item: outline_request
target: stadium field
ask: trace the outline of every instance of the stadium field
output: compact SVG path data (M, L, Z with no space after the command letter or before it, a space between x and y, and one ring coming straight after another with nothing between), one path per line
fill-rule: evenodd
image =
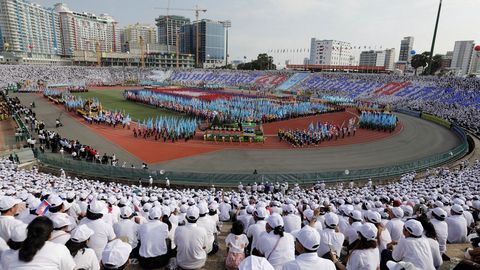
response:
M187 116L178 113L149 106L128 101L124 100L123 93L124 90L120 89L110 89L108 90L90 90L89 92L81 93L76 93L74 94L80 96L85 99L92 98L98 98L102 105L104 109L115 111L115 110L124 111L129 114L134 121L138 119L142 120L149 118L154 118L162 116L185 117Z

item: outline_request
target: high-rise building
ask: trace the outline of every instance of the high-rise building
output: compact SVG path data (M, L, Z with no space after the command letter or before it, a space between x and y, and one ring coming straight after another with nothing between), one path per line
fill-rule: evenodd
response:
M384 62L385 69L389 71L393 71L395 68L395 48L390 48L392 49L386 49L385 52L385 64Z
M474 42L473 40L470 40L466 41L456 41L455 44L452 58L451 67L452 68L457 70L457 74L460 75L464 75L468 73L469 72L470 64L472 57L472 56L474 49Z
M136 23L137 24L129 25L125 26L121 31L122 33L121 32L122 45L126 42L139 42L140 40L140 36L141 36L146 44L152 44L157 43L157 30L155 26Z
M60 26L62 33L64 47L63 50L63 55L73 55L73 51L96 51L97 45L99 46L101 52L120 52L121 50L120 31L115 20L107 14L102 14L98 16L88 13L80 13L72 11L64 4L59 3L55 5L55 11L60 15Z
M368 51L362 51L360 55L359 66L376 66L376 67L385 65L385 60L386 52L382 50L383 51L377 51L372 50Z
M412 56L411 51L413 50L414 38L414 37L409 36L411 37L404 37L402 41L401 42L400 47L399 62L401 62L410 63L411 61Z
M182 16L171 15L169 16L159 16L156 20L157 32L158 38L158 42L163 45L176 46L177 42L177 32L180 33L180 29L182 26L190 23L190 19Z
M43 8L39 5L28 2L24 0L0 0L0 51L8 52L30 58L49 58L53 55L60 55L63 49L62 45L59 18L58 14L52 9Z
M203 20L182 26L181 31L182 38L181 41L181 49L182 53L192 54L196 54L197 42L197 32L198 30L199 44L199 56L198 54L199 61L198 65L202 64L205 67L224 65L225 57L225 30L224 25L220 22L204 19Z
M453 51L447 51L446 55L444 56L443 57L441 68L444 69L450 68L451 66L453 55Z
M480 73L480 51L477 51L473 50L472 55L470 67L469 74L474 74L479 75Z
M331 65L341 65L343 66L352 65L352 47L350 43L341 41L333 40L318 40L312 37L311 41L310 54L310 64Z

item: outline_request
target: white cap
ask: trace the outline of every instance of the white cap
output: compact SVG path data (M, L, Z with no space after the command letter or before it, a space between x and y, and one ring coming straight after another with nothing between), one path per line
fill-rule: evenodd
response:
M284 223L282 218L279 214L275 213L274 213L268 217L267 222L270 226L270 227L274 229L275 228L279 226L284 226Z
M308 221L312 221L312 220L314 216L314 211L310 209L306 209L303 213L303 214L307 220Z
M260 218L266 218L268 216L268 212L265 207L257 207L255 211L254 212L255 215Z
M151 220L160 219L162 216L162 211L161 207L154 207L149 210L149 217Z
M288 213L294 213L295 211L295 206L293 204L289 204L285 207L285 211Z
M13 227L13 229L11 233L10 239L15 242L23 242L27 237L27 225L22 225L24 224Z
M199 203L197 206L199 210L199 214L204 215L202 214L206 214L210 211L208 211L208 206L207 204L202 202L203 203Z
M57 229L61 228L65 226L68 226L72 224L67 214L59 213L51 216L50 217L53 223L54 228Z
M131 207L127 206L123 206L120 210L120 217L125 218L129 218L133 213L133 211Z
M189 206L186 213L186 218L192 220L197 220L199 217L199 211L198 207L194 206Z
M378 231L375 225L371 223L365 223L358 228L358 232L365 238L369 241L373 241L376 240Z
M100 214L104 214L104 212L106 207L104 202L99 200L94 200L89 204L88 209L91 213Z
M366 217L366 219L370 222L375 224L379 224L381 221L381 216L378 212L374 211L368 211Z
M434 208L432 212L433 212L434 215L438 217L438 218L442 220L446 219L447 215L447 212L443 209L439 207L435 208Z
M325 214L324 218L325 218L324 222L326 226L333 228L337 226L339 222L338 214L337 216L335 213L330 212L326 214Z
M478 200L476 200L472 202L472 207L477 210L480 210L480 201Z
M86 225L84 224L78 226L71 232L71 236L70 238L73 242L77 243L81 243L89 239L95 232Z
M350 213L350 217L355 220L357 221L361 221L363 220L362 215L362 213L358 210L354 210Z
M4 211L8 210L12 208L17 204L21 203L22 201L19 199L9 196L4 196L0 198L0 211Z
M56 207L62 205L63 201L59 196L55 194L51 194L51 196L50 194L47 200L51 207Z
M405 262L401 261L402 262L387 261L387 266L389 270L417 270L417 269L413 264L409 262Z
M273 266L263 257L260 257L252 255L243 260L240 264L239 266L239 270L253 270L251 269L260 270L274 270Z
M106 246L102 253L102 265L107 266L110 268L118 268L126 264L129 258L132 248L129 244L125 243L118 239L116 239L106 245Z
M320 242L320 236L318 232L313 228L309 226L304 226L298 233L295 238L300 242L303 247L309 250L317 250L319 246Z
M400 218L402 218L404 216L404 212L402 208L398 207L393 207L392 209L392 213L393 213L395 217Z
M464 210L462 206L458 204L456 204L451 207L451 211L452 211L458 214L463 214Z
M407 220L404 225L405 229L413 235L417 237L423 236L422 235L424 230L422 225L419 221L412 219L408 220Z

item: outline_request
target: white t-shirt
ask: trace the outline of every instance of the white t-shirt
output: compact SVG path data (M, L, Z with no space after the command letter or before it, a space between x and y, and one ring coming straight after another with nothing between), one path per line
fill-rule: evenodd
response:
M257 223L249 227L247 231L247 237L252 239L251 251L252 250L257 247L257 243L262 233L266 231L266 221L264 220L259 220L261 221L257 221Z
M435 268L440 268L441 264L442 266L443 261L441 253L440 254L439 244L436 240L431 238L427 238L431 248L432 256Z
M293 214L289 214L285 216L283 216L284 226L285 232L291 233L291 232L302 229L301 228L301 220L300 216Z
M95 270L99 270L100 268L99 260L96 255L94 250L90 248L87 248L82 251L80 249L73 259L76 265L75 269Z
M132 247L133 249L137 247L138 243L138 231L140 226L132 220L128 219L120 219L119 223L114 224L113 227L115 234L117 238L121 238L123 237L127 238L128 242Z
M440 252L443 253L446 251L447 246L448 230L448 226L446 222L444 221L440 221L434 218L430 220L435 229L437 236L437 240L439 244Z
M111 225L102 220L104 219L90 220L86 218L81 220L80 225L84 224L86 225L95 232L90 238L88 246L94 250L96 254L97 258L101 258L102 253L104 249L108 242L116 238L112 225Z
M290 234L285 232L283 237L278 236L280 235L275 235L273 231L269 233L265 232L260 237L259 242L257 242L257 249L263 254L276 270L281 270L284 264L290 261L295 259L295 250L294 237Z
M392 253L392 256L395 261L402 261L409 262L413 264L418 268L424 270L435 270L431 248L429 243L427 239L423 237L419 238L414 238L410 237L408 238L401 238L399 242L394 249Z
M235 253L243 253L249 242L247 237L245 234L237 235L231 233L226 237L225 241L226 245L229 249L230 252Z
M403 239L403 232L404 222L399 218L394 218L387 222L385 226L388 230L390 233L391 239L394 241L399 241L402 237Z
M0 216L0 237L4 239L7 243L9 239L10 239L12 230L16 227L25 224L21 221L16 219L12 216Z
M217 232L216 226L208 216L204 216L199 218L196 224L200 227L202 227L206 230L207 234L207 248L206 250L207 254L211 252L213 247L213 244L215 240L214 234Z
M37 251L31 262L24 262L19 260L18 255L18 251L13 252L8 255L9 258L5 258L9 261L4 269L26 270L38 269L45 270L73 270L75 267L75 263L67 248L63 245L50 242L46 241L43 247Z
M177 263L181 268L188 269L195 269L200 268L204 266L206 261L207 255L205 248L206 248L208 240L207 233L205 229L196 225L197 224L188 223L184 226L181 226L176 229L174 240L177 247Z
M345 240L345 236L342 234L337 232L336 233L334 229L326 228L324 230L320 232L320 244L317 253L319 256L323 256L325 254L330 251L330 247L332 247L336 252L337 256L340 256L344 240Z
M52 242L60 244L65 245L70 238L70 234L62 230L54 230L51 235L51 237L49 241Z
M448 225L448 234L447 239L449 243L466 243L467 241L467 222L463 215L453 215L449 217L447 217L446 222Z
M150 258L165 255L168 251L166 243L166 239L168 238L168 226L164 223L159 220L153 220L140 226L139 233L140 244L139 256L146 258Z
M315 270L319 269L324 270L337 270L333 262L329 260L321 258L315 253L305 253L295 257L297 258L293 261L288 262L283 266L283 270Z
M353 250L351 254L348 259L346 267L347 270L355 270L359 269L364 270L376 270L380 265L380 256L378 248L370 248L372 249Z

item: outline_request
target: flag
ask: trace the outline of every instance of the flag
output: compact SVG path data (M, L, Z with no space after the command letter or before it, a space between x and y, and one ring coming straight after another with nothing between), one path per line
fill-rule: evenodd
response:
M48 210L49 210L50 206L50 205L47 200L44 199L39 205L36 209L35 211L37 215L41 216L45 215Z

